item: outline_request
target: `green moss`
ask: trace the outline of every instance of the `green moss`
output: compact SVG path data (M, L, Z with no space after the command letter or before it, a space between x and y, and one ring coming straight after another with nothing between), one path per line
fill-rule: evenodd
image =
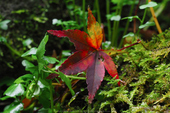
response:
M112 87L108 87L110 88L104 87L104 89L99 94L105 96L100 107L100 110L105 108L108 103L112 103L114 105L109 109L113 109L112 107L118 112L128 113L149 112L164 112L169 110L170 100L170 90L169 92L170 86L170 66L169 62L170 62L169 58L170 46L170 31L166 30L163 34L165 38L164 38L160 35L154 36L150 42L146 42L142 41L142 44L139 44L127 49L126 48L127 53L119 54L116 58L118 62L122 59L124 59L124 61L119 64L121 69L121 74L119 74L121 80L123 80L126 84L123 86L117 87L115 83L112 80L108 79L106 79L110 82L106 83ZM119 106L121 107L116 107Z

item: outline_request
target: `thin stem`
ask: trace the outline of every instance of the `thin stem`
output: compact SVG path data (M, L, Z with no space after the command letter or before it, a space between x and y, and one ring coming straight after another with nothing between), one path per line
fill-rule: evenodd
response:
M76 15L75 11L76 7L75 2L75 0L73 0L74 12L75 19L78 25L77 13Z
M88 113L91 113L91 104L88 103Z
M4 43L10 50L18 56L21 57L21 54L10 46L8 43Z
M85 0L83 0L83 7L82 5L83 9L83 18L84 30L86 33L86 27L85 14Z
M114 46L116 41L115 39L117 32L116 25L117 21L114 21L113 26L112 37L111 41L111 45ZM118 8L116 11L116 14L118 14Z
M61 25L63 30L65 30L65 27L62 23Z
M123 36L126 35L129 27L129 23L130 23L128 19L127 21L123 35ZM131 6L131 10L130 8L129 16L131 16L135 5L135 0L132 1L134 2ZM120 43L119 46L120 48L122 46L124 39L125 38L122 38Z
M100 13L99 4L98 0L96 0L95 5L96 3L97 14L97 18L100 25L101 23L101 18Z
M133 32L136 33L136 21L137 19L135 17L133 23L134 23L133 26ZM136 16L139 8L139 3L140 5L141 0L139 0L138 4L137 4L135 12L135 16Z
M60 83L52 83L52 85L57 86L62 86L62 84Z
M15 54L20 57L21 57L21 55L18 51L13 48L7 43L6 42L4 43L8 48L9 49ZM25 59L29 61L33 61L35 60L29 57L22 57Z
M58 79L56 77L55 80L58 82L56 83L60 83Z
M107 23L108 31L108 40L111 41L111 26L110 19L107 19ZM106 0L106 13L109 14L110 14L110 0Z
M31 92L29 96L29 98L33 98L32 97L34 93L38 87L39 74L39 70L38 72L38 78L37 76L36 81L34 78L35 82L35 87L32 91L31 89ZM27 90L30 90L28 87Z
M142 42L139 40L137 40L137 42L130 45L122 48L117 51L120 51L130 47L140 43Z
M113 46L117 46L118 40L118 36L117 38L118 33L119 21L114 21L113 27L113 31L112 34L113 32L111 44ZM122 8L122 4L123 4L122 0L120 0L117 6L118 7L116 11L116 15L121 15Z
M78 77L72 76L68 75L70 76L67 75L65 76L71 79L77 79L82 80L86 80L86 78L84 77Z
M142 25L146 16L147 10L147 8L145 8L142 20L141 21L140 25ZM141 29L139 28L137 32L137 36L138 36Z
M142 18L141 23L142 25L146 16L147 8L146 8L144 12L143 18Z
M86 80L86 78L84 77L78 77L74 76L66 75L65 76L71 79L77 79L82 80ZM50 72L48 73L53 73L59 75L59 73L55 71L50 69L51 68L46 67Z
M50 95L51 103L51 107L52 113L54 112L53 109L54 109L53 96L53 91L52 93L53 86L51 84L50 89Z

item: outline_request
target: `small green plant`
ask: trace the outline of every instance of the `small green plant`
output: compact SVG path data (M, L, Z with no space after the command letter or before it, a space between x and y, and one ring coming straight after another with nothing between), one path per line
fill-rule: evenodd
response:
M58 61L55 58L47 57L44 56L45 50L45 44L47 43L48 39L48 35L45 35L44 39L41 42L38 48L33 48L22 55L24 57L30 55L32 55L32 58L36 59L38 63L38 66L36 66L30 62L26 60L23 60L22 63L25 68L26 71L29 71L29 73L19 77L19 78L15 80L13 84L4 92L5 97L2 97L1 100L4 100L10 98L15 98L16 100L16 101L5 107L4 112L5 113L13 111L14 112L18 112L23 110L27 107L26 105L29 101L38 99L40 102L44 107L45 108L49 108L50 106L50 102L49 100L53 97L49 94L52 93L53 89L51 85L52 85L50 80L48 80L44 79L48 76L48 73L43 72L44 65L45 65L48 63L54 63ZM26 109L32 111L33 109L34 108L30 106L30 107ZM30 103L33 105L36 103L34 102ZM23 101L27 99L29 100L25 102Z

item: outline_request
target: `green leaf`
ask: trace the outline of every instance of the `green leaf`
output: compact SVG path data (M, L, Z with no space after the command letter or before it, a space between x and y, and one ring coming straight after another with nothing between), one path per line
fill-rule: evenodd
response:
M50 92L49 94L50 91L46 89L44 89L39 97L39 101L43 106L45 108L49 108L50 106Z
M134 0L123 0L123 5L129 5L138 4L138 1Z
M13 102L15 103L13 103L6 107L5 108L3 112L4 113L20 113L20 111L22 111L24 107L23 104L24 103Z
M104 41L106 42L102 42L102 48L106 50L107 49L111 49L111 41Z
M38 47L36 54L37 58L38 59L42 59L45 53L45 46L48 40L48 37L50 36L46 35L45 35Z
M111 0L112 3L117 4L122 0Z
M33 95L34 96L39 96L40 94L40 87L35 87L34 90L35 88Z
M36 54L38 62L38 67L39 73L43 67L45 63L45 60L44 62L43 57L45 53L45 46L48 40L48 37L50 36L46 35L45 35L38 48Z
M41 79L41 77L38 82L39 87L42 88L46 88L50 89L50 85L45 79Z
M53 25L57 24L60 25L62 24L62 21L57 19L53 19L52 22Z
M0 36L0 42L7 42L6 38L2 36Z
M22 42L24 46L28 46L33 42L32 39L29 38L27 39Z
M112 21L114 20L115 21L120 21L121 17L120 15L115 15L117 16L113 16L109 19Z
M153 22L147 22L144 24L139 26L140 30L141 29L148 26L154 26L156 24Z
M70 50L63 50L62 53L62 57L67 57L71 55L70 51L71 52Z
M37 50L38 49L34 47L32 48L23 54L22 55L21 57L24 57L29 55L36 54Z
M70 10L72 10L74 7L74 5L72 4L67 4L66 7Z
M4 93L6 95L12 97L19 96L23 95L25 90L24 89L23 85L21 84L14 84L9 87L8 88Z
M137 16L128 16L130 17L125 17L120 20L128 19L131 23L133 19L136 18L140 21L142 20Z
M47 63L53 64L57 62L59 62L56 58L52 57L44 56L44 60L48 62Z
M45 88L47 86L43 84L42 81L44 82L45 80L42 79L38 81L38 84L40 88ZM49 86L49 85L48 84L48 86Z
M59 75L61 78L66 84L70 90L70 91L73 97L75 94L75 93L73 89L72 88L70 79L65 76L62 72L59 72Z
M42 16L40 17L33 17L34 20L40 23L44 23L49 19L46 17Z
M129 33L128 34L123 36L123 38L129 37L133 37L134 35L135 34L131 32Z
M39 74L38 71L38 66L33 66L35 67L29 67L24 70L29 71L31 72L33 76L37 78Z
M26 74L22 76L21 76L14 81L14 83L19 84L19 83L23 83L27 81L29 81L33 79L33 75L31 74Z
M7 24L12 20L3 20L5 21L1 21L0 24L0 28L4 30L7 30L8 29L8 25Z
M19 84L20 83L24 83L25 81L20 77L18 78L14 81L14 83Z
M4 101L5 100L12 97L9 96L5 96L1 98L0 99L0 100Z
M107 105L110 105L111 102L109 101L104 101L106 102L102 102L99 109L100 110Z
M25 9L21 9L19 10L10 12L13 13L19 14L23 13L27 13L29 11Z
M41 108L40 111L39 109L37 113L52 113L54 112L50 109L52 108Z
M35 96L39 96L40 94L40 88L38 84L36 84L33 80L29 85L26 92L26 98L30 99Z
M145 8L157 6L157 3L152 1L144 5L142 5L138 8L142 9L146 9Z
M115 13L110 13L112 14L107 14L106 17L109 21L113 15L114 17L115 15Z
M22 65L26 67L26 68L35 67L33 66L35 65L30 62L26 60L23 60L22 63Z

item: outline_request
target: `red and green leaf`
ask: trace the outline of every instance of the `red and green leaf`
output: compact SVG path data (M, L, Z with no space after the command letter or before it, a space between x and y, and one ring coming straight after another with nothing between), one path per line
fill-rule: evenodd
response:
M48 30L48 32L58 37L68 37L71 42L75 44L74 45L77 51L72 55L59 67L59 71L63 72L63 73L68 75L75 74L80 73L78 72L86 71L86 78L87 87L89 94L89 103L91 103L94 97L96 92L101 84L102 81L105 74L105 68L112 77L115 77L115 75L117 80L119 78L117 72L116 67L111 57L106 54L100 47L102 42L103 35L102 33L102 29L99 23L95 21L97 20L95 18L92 14L92 12L89 7L88 10L88 27L87 25L88 34L82 31L78 30L62 30L64 31L58 30Z

